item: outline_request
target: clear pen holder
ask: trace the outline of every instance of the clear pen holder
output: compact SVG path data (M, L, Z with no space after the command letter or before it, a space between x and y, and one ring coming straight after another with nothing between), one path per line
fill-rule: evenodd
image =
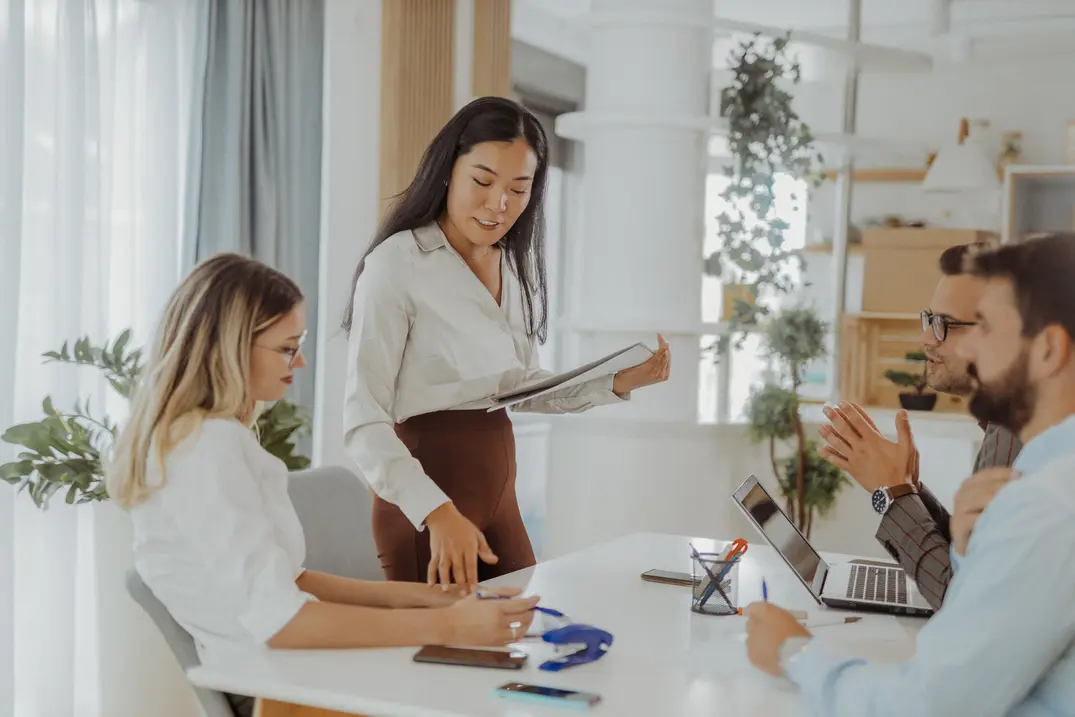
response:
M693 589L691 610L697 613L711 615L738 615L737 595L738 583L738 560L727 561L721 560L719 554L700 553L692 557L692 567Z

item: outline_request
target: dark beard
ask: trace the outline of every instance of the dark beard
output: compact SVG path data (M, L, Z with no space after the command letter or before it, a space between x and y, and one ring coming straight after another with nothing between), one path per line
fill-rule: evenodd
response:
M1037 390L1030 382L1028 374L1029 350L1025 347L1009 368L998 378L988 383L982 382L973 363L968 368L968 372L975 381L975 390L969 402L968 407L971 414L980 421L999 424L1018 435L1031 419L1037 398Z

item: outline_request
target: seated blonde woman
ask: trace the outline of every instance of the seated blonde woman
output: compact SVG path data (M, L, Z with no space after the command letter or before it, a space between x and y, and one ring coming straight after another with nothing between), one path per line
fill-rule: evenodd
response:
M201 263L173 294L165 312L127 422L118 438L107 471L107 490L113 501L130 511L135 531L134 565L148 587L195 640L203 663L225 654L242 655L253 649L383 647L440 644L504 645L524 635L538 599L486 600L466 595L468 588L407 583L365 582L304 569L304 534L287 492L288 475L284 463L262 449L251 428L258 403L280 400L304 361L301 348L306 329L302 294L292 280L263 264L237 255L220 255ZM229 697L241 713L252 709L252 701Z

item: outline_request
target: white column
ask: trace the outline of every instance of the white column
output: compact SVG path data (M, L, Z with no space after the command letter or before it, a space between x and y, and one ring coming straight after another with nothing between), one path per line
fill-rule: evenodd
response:
M568 331L578 338L578 358L595 357L637 339L655 345L657 331L663 332L671 344L674 360L670 382L658 389L638 393L630 407L618 407L615 416L670 421L696 421L704 223L704 198L711 58L710 3L706 0L593 0L591 15L586 18L587 74L585 111L560 118L558 132L582 140L585 150L584 235L572 238L578 245L578 262L572 269Z
M346 372L346 339L339 327L350 292L352 276L361 255L376 230L379 188L380 110L381 75L381 0L327 0L325 10L325 46L323 128L321 245L320 249L319 314L313 444L314 465L343 465L355 470L344 449L342 432L343 382Z
M697 427L705 203L712 53L711 0L594 0L582 31L588 53L585 108L558 120L557 133L581 141L585 151L581 230L566 238L571 256L564 333L568 359L589 360L639 339L655 347L657 332L663 332L673 351L672 375L667 383L636 392L630 404L610 406L554 421L549 453L547 558L632 531L653 531L719 534L728 527L728 487L740 469L723 454L709 427Z

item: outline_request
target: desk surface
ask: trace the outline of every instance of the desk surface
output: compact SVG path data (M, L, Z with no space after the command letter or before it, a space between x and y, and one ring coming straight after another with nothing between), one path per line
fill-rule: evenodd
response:
M601 660L553 674L537 669L550 652L543 642L522 642L519 647L532 655L519 672L412 663L413 648L372 650L257 652L240 664L208 664L188 671L190 680L199 686L346 712L389 717L537 717L561 712L551 707L498 700L492 691L504 682L515 681L593 692L604 699L590 714L629 716L797 715L807 711L791 684L757 672L746 660L744 618L697 615L690 611L691 589L641 581L640 573L655 568L690 572L689 542L704 552L720 548L724 543L657 534L636 534L572 554L499 579L495 584L524 586L529 594L541 594L542 604L559 609L578 622L592 624L612 632L615 643ZM851 653L877 660L903 660L913 652L914 637L925 621L918 619L866 614L861 623L817 628L816 636ZM745 605L760 598L761 577L766 577L770 600L786 607L810 610L810 618L824 612L770 547L753 541L739 569L739 605ZM848 558L826 553L827 560Z

